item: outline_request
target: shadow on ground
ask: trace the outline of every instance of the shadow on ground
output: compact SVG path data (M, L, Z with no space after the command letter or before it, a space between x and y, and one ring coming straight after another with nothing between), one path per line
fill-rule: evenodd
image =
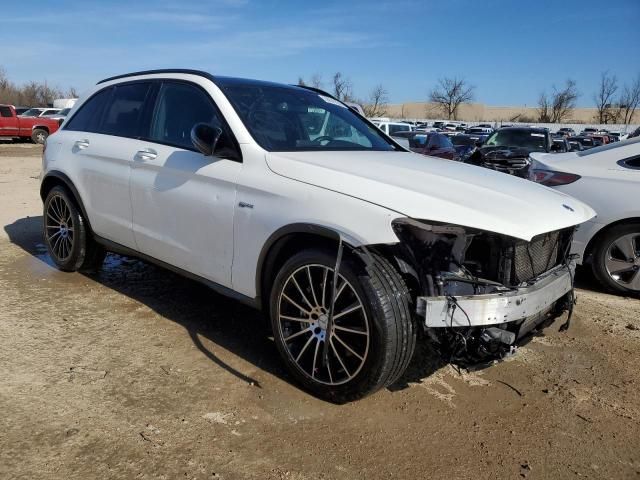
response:
M258 381L236 370L218 357L214 349L203 344L201 338L205 338L251 363L262 370L274 375L295 386L282 364L274 343L270 338L270 327L261 313L231 299L220 295L203 285L156 266L137 259L109 253L100 271L93 273L83 273L86 277L147 306L158 314L184 327L196 347L213 362L242 381L260 386ZM21 218L3 228L11 241L40 262L53 266L42 240L42 216ZM430 350L424 342L420 342L411 363L404 376L389 388L394 391L406 388L409 383L419 382L444 365Z

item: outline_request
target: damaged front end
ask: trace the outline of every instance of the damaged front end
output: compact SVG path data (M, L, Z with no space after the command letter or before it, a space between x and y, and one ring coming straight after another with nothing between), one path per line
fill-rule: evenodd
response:
M569 253L574 227L567 228L538 235L529 242L504 235L455 225L428 223L407 218L395 220L393 227L401 243L398 259L401 269L417 281L416 312L427 334L447 360L466 366L501 358L513 351L517 345L533 332L549 323L566 310L571 310L574 302L573 279L575 264Z

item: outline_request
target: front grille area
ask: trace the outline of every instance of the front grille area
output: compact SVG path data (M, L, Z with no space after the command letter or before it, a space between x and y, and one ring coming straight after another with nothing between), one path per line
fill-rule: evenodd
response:
M522 283L534 278L556 266L559 262L559 245L560 231L554 231L534 237L530 242L517 242L514 248L513 263L513 283Z
M506 286L515 286L534 278L564 262L569 250L574 228L569 228L538 235L528 242L488 233L475 236L465 255L465 268L477 277L498 282Z

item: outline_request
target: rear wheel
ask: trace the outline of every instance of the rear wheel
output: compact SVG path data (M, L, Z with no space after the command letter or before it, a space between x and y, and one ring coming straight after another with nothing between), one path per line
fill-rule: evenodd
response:
M618 225L611 228L600 238L593 252L592 268L595 276L605 287L616 292L626 294L640 294L640 223L634 223L623 225Z
M275 280L271 295L271 320L276 344L287 366L296 379L307 389L322 398L339 403L355 400L393 383L404 372L414 351L416 335L411 313L409 291L398 273L382 256L372 253L373 262L366 265L353 255L344 255L336 285L332 329L328 325L335 266L335 254L326 250L312 249L297 253L282 267Z
M44 144L49 134L46 130L37 128L33 130L31 137L33 142L39 144Z
M85 220L65 188L56 185L49 192L44 203L43 221L44 239L49 255L59 269L65 271L92 270L100 266L104 260L105 252L92 238Z

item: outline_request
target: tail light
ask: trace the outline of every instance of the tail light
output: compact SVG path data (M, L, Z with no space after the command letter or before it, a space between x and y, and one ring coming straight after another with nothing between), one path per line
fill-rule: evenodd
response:
M579 175L569 173L546 170L535 169L530 172L530 180L549 187L571 184L581 178Z

